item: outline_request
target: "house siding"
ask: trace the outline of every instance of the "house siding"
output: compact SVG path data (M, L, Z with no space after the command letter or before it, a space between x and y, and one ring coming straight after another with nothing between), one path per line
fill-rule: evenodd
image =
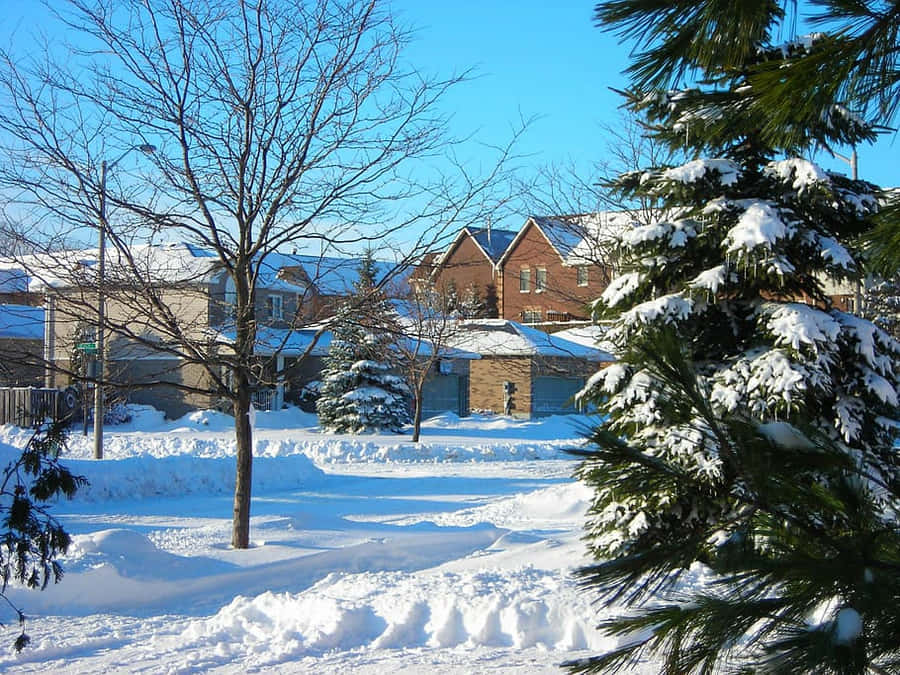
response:
M40 362L43 356L43 340L0 338L0 386L30 386L39 387L44 385L44 369Z

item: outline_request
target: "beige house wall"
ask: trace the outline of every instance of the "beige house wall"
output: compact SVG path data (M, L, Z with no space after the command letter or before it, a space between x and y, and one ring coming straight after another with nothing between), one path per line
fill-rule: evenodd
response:
M485 357L470 362L470 388L469 401L470 409L474 411L488 411L499 414L504 413L504 382L511 382L515 385L512 414L518 417L528 417L531 413L531 387L532 369L530 357Z

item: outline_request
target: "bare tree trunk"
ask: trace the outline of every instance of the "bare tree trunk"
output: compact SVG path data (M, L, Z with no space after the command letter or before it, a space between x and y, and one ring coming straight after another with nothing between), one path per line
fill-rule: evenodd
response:
M236 472L233 513L232 546L237 549L245 549L249 547L251 491L252 479L252 429L250 417L250 388L246 373L236 374L240 378L237 384L237 395L233 407L235 419L236 447Z
M250 417L252 364L256 334L255 313L255 290L250 280L247 258L240 256L236 262L234 278L236 297L236 334L235 341L236 361L234 371L234 409L236 440L236 468L232 536L232 546L237 549L249 548L250 517L252 486L252 437L253 431ZM245 241L244 248L249 248L249 241Z
M421 422L422 416L423 399L424 379L416 383L415 389L414 414L412 442L417 443L420 437Z

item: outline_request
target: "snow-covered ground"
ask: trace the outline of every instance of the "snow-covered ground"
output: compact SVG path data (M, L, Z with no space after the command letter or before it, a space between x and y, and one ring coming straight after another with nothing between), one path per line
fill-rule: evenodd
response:
M528 422L498 417L441 417L426 421L419 445L402 436L338 436L318 433L315 417L296 410L257 414L251 550L236 551L229 548L234 467L231 417L211 412L196 413L172 423L146 407L129 424L106 428L104 461L91 460L91 438L72 434L66 464L92 482L76 499L53 507L74 537L62 582L42 592L11 589L9 595L28 615L32 645L18 656L8 646L16 635L14 617L1 614L0 671L62 673L158 672L463 673L559 673L558 663L607 649L617 644L594 629L598 616L589 596L577 589L570 570L586 562L581 527L590 492L570 477L576 462L564 452L577 445L588 418L573 415ZM0 426L0 462L28 439L26 430Z

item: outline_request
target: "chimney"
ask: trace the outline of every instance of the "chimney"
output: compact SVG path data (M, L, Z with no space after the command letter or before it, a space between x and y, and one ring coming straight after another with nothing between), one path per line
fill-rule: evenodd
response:
M492 229L492 222L491 217L492 216L488 215L486 221L487 237L488 247L492 249L492 243L491 239Z

